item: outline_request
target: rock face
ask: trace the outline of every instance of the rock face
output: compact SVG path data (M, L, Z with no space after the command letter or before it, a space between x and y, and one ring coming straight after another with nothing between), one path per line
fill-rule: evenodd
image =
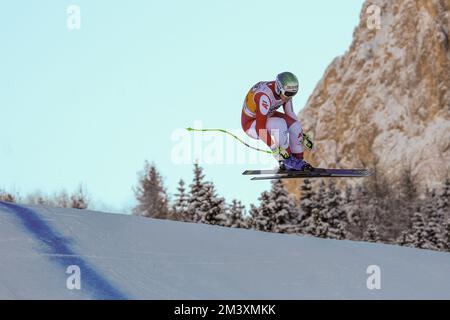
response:
M450 0L374 0L365 2L360 17L360 22L354 32L352 45L344 55L335 59L330 65L299 116L305 131L313 134L317 150L307 156L313 165L335 167L376 167L394 175L403 164L410 164L421 185L431 186L442 181L442 177L450 168ZM372 16L374 5L378 6L381 16L379 29L370 28L368 21ZM288 182L292 192L298 182Z

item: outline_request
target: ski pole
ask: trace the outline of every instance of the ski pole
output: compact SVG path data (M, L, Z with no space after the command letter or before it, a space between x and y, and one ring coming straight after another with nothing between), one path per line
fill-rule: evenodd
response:
M248 144L232 133L228 132L227 130L221 129L196 129L189 127L190 128L186 128L186 130L192 132L192 131L201 132L221 132L229 135L251 149L269 154L273 155L277 155L279 154L279 150L278 148L274 151L265 150L254 147ZM312 140L308 134L305 133L303 134L304 138L302 142L303 142L306 148L310 149L311 151L314 145L312 141Z
M192 131L201 132L221 132L229 135L246 146L254 150L270 154L274 154L274 152L267 150L260 149L252 146L247 143L232 133L228 132L227 130L221 129L196 129L189 127L190 128L186 128L186 130L192 132Z

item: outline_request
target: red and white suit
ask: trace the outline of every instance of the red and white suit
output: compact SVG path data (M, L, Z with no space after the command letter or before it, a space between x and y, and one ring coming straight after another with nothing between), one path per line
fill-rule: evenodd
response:
M274 80L269 82L259 82L251 88L246 97L243 106L241 117L241 124L244 131L251 137L255 139L261 139L273 150L278 147L282 147L298 159L302 159L304 150L302 142L303 138L303 132L299 121L293 110L292 99L284 103L280 96L276 93ZM277 111L282 105L284 113Z

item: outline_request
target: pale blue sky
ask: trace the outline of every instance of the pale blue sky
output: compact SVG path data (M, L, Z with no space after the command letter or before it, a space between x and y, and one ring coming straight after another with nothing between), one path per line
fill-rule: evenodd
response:
M2 43L0 53L0 106L1 110L0 169L0 188L12 189L24 194L37 189L51 193L63 187L71 191L80 183L86 186L91 196L100 203L97 207L120 211L133 205L134 197L131 187L136 184L138 171L142 169L144 160L154 161L161 172L170 193L174 193L178 179L183 178L189 183L192 177L192 164L174 164L171 155L175 142L170 139L175 130L193 125L195 121L202 120L204 127L240 129L240 113L243 99L250 86L261 80L271 80L279 72L288 70L297 74L301 84L301 93L293 100L296 113L303 107L329 63L337 56L343 54L350 44L354 28L358 22L363 0L329 0L301 1L297 0L147 1L30 1L16 0L2 3L0 7L0 38ZM230 201L235 197L247 204L256 202L260 192L269 188L269 182L251 182L241 175L242 170L258 166L242 164L204 165L206 178L214 181L219 193ZM71 3L81 7L81 30L69 31L66 26L67 8ZM236 147L244 152L246 147Z

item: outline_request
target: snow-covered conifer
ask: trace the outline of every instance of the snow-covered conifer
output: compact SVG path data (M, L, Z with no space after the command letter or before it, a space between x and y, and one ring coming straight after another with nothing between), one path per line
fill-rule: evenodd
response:
M216 193L215 188L212 182L207 182L204 186L205 193L204 194L203 200L199 208L198 214L199 218L199 222L208 224L217 225L225 225L226 221L225 208L225 201L223 197L218 197Z
M171 215L174 220L185 221L190 221L190 217L191 218L188 214L189 198L186 192L185 183L183 179L180 179L178 185L177 189L177 193L175 195L175 199L173 204L172 209Z
M89 201L86 193L81 184L80 184L77 189L72 194L70 198L70 206L71 208L80 209L87 209L89 204ZM61 201L66 201L63 197Z
M206 189L204 179L203 168L196 162L194 165L194 174L192 183L190 185L189 203L187 211L188 221L199 222L201 218L201 213L200 208L205 200L206 196Z
M57 207L64 208L69 208L71 205L72 200L66 190L63 189L55 195L55 203ZM75 194L75 193L71 195L74 196ZM81 185L78 187L81 188Z
M134 190L138 204L133 210L135 214L147 217L165 219L168 215L168 199L167 194L162 182L162 179L154 164L150 164L146 161L144 166L144 170L140 175L139 182L137 188Z
M366 205L368 200L368 192L364 185L359 185L352 191L352 195L346 195L347 203L346 207L347 209L348 223L347 228L350 234L349 237L354 240L362 240L365 227L365 222L366 218L363 214Z
M12 194L0 189L0 201L6 202L10 202L12 203L16 202L16 197L13 195Z
M43 194L40 190L36 190L36 191L30 193L26 195L25 200L25 204L35 205L48 206L54 206L53 202L47 195Z
M273 205L272 209L274 212L275 221L275 225L274 232L290 233L294 232L295 228L298 223L299 213L295 202L293 198L289 196L289 194L285 188L283 182L279 180L272 181L272 186L270 194L271 198L271 202Z
M364 231L363 239L364 241L373 242L379 242L380 240L377 228L374 224L369 224L365 232Z
M437 205L437 199L438 197L435 190L432 190L428 197L426 199L421 211L422 211L424 218L426 223L425 228L427 236L425 248L428 249L439 250L443 250L445 247L445 242L444 235L445 231L444 226L444 222L445 222L442 210L438 210Z
M419 208L415 212L412 218L412 227L410 237L411 235L411 242L412 246L419 248L425 248L429 247L428 239L428 235L423 215Z
M347 223L347 218L345 210L344 212L343 200L341 196L340 190L336 189L336 184L334 180L331 180L328 185L328 186L324 200L323 208L320 215L322 220L328 225L327 233L326 233L325 237L335 239L346 239L347 237L346 229Z
M445 219L450 218L450 176L448 176L445 180L440 193L437 199L436 208L439 212L439 215L445 218Z
M450 252L450 219L448 219L445 224L444 233L445 246L445 250Z
M247 226L245 219L245 206L239 201L235 199L233 199L231 204L228 209L227 219L226 224L226 226L236 228L246 228Z
M302 184L300 187L300 213L299 220L297 228L297 232L305 234L308 234L308 231L303 229L307 228L307 220L311 217L313 208L315 207L314 198L316 194L312 186L312 183L310 179L304 179Z
M321 213L324 208L324 199L326 190L324 181L322 180L319 187L318 191L312 193L311 202L307 207L301 205L303 216L302 214L300 225L300 229L302 233L319 237L326 237L328 230L329 226L326 222L321 219ZM306 209L309 211L304 211Z
M272 232L274 230L275 224L275 216L273 208L273 203L270 201L272 200L269 192L263 191L258 199L260 201L260 205L257 207L253 205L251 206L250 215L251 213L252 228L256 230Z
M405 231L402 232L398 238L397 238L395 243L401 246L411 246L413 242L413 240L409 232L405 230Z

